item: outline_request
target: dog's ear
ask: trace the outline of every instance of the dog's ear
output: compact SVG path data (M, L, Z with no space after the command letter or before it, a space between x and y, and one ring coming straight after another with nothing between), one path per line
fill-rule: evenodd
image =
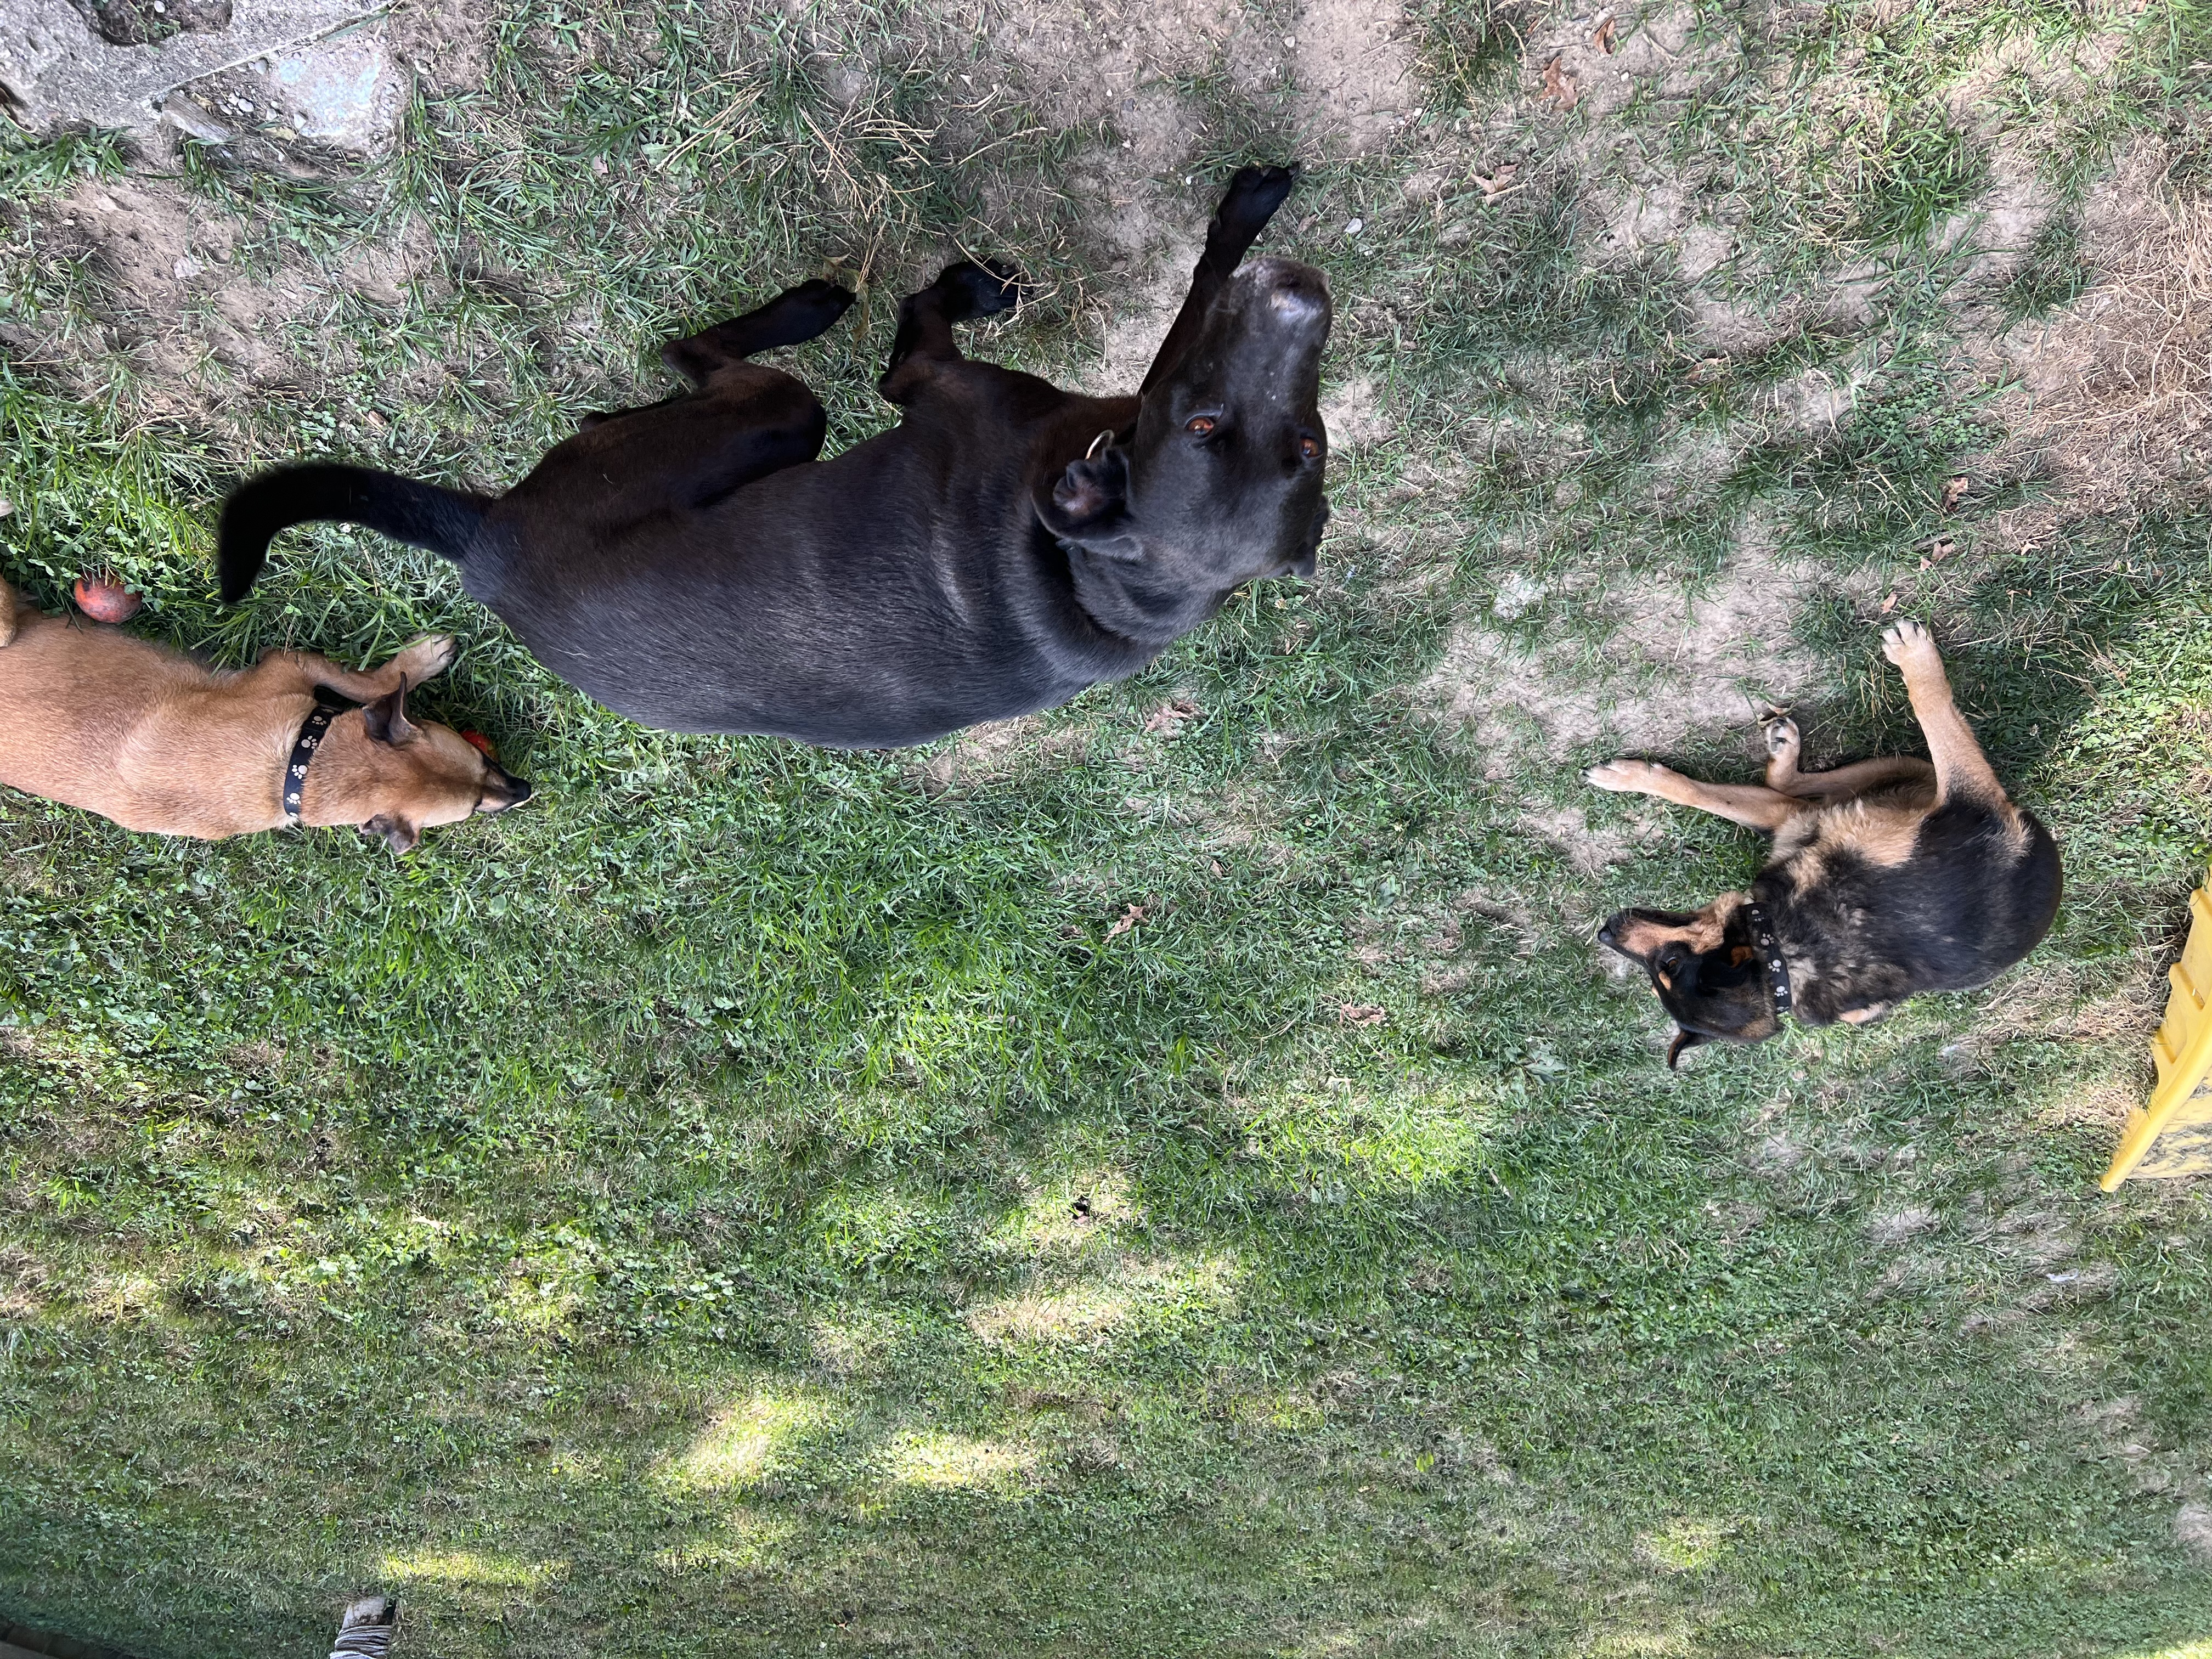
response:
M378 813L362 825L364 833L382 837L390 850L396 854L406 854L420 842L421 828L394 813Z
M1126 457L1121 450L1109 447L1098 456L1075 459L1057 478L1038 487L1035 500L1038 518L1054 535L1099 552L1122 552L1131 539L1127 534L1128 471Z
M365 706L363 711L368 736L374 741L395 747L403 746L413 741L420 734L417 727L409 721L405 714L406 678L403 674L398 690Z
M1677 1069L1680 1055L1687 1049L1710 1041L1703 1034L1679 1029L1669 1047L1667 1058L1668 1067L1671 1071Z

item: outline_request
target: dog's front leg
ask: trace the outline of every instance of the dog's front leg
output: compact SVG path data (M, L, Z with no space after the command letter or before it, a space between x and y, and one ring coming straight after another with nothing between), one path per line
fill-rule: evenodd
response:
M945 269L930 286L902 301L897 330L878 391L888 401L902 405L910 400L926 380L931 366L963 361L952 331L953 324L1012 309L1023 295L1019 274L996 262L964 261Z
M1735 786L1704 783L1653 763L1620 758L1591 769L1584 775L1592 786L1611 792L1646 793L1719 816L1746 826L1774 832L1800 811L1808 810L1808 803L1761 786Z
M1928 744L1936 777L1938 802L1958 794L1991 804L2004 804L2007 796L1967 722L1956 708L1940 655L1927 629L1917 622L1905 621L1888 628L1881 636L1885 655L1902 671L1911 703Z
M447 669L458 653L458 642L449 635L434 635L413 641L380 667L365 671L349 670L314 652L286 652L274 653L249 672L266 680L296 680L303 690L323 686L356 702L369 703L401 689L403 680L409 688L417 687Z
M1194 270L1192 285L1139 389L1140 395L1178 366L1200 332L1206 314L1220 291L1288 194L1296 179L1293 168L1247 167L1236 173L1208 226L1204 248Z

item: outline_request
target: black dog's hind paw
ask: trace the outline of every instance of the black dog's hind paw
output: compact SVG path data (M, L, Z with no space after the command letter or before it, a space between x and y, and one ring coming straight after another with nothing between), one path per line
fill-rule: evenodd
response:
M940 273L936 283L953 297L946 311L954 321L1000 313L1015 308L1025 296L1026 290L1018 270L996 260L963 261Z
M1233 176L1214 216L1223 234L1247 246L1258 236L1287 198L1297 179L1296 169L1287 167L1244 167Z

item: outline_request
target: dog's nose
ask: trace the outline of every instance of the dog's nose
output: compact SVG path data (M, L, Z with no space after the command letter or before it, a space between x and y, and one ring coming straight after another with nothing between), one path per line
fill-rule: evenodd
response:
M533 786L528 780L510 775L507 778L510 805L518 805L530 799L533 793Z
M1609 948L1614 946L1616 943L1615 936L1608 925L1601 927L1596 935L1597 942Z

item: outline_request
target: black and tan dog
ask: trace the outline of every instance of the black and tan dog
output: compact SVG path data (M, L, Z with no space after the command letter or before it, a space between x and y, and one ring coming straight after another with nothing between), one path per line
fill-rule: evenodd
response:
M1770 759L1764 787L1703 784L1652 763L1620 759L1591 769L1588 781L1606 790L1648 793L1772 833L1773 857L1747 892L1726 894L1693 914L1626 909L1605 922L1599 941L1643 964L1679 1030L1668 1053L1671 1067L1685 1049L1712 1039L1753 1042L1775 1035L1788 1012L1811 1025L1874 1021L1911 994L1978 987L2026 956L2050 929L2060 899L2062 870L2053 839L2033 817L2012 805L1952 697L1936 646L1921 625L1907 621L1884 632L1884 654L1899 667L1932 757L1873 759L1812 775L1798 772L1799 730L1784 717L1766 726Z
M222 592L235 600L255 580L272 535L305 520L356 521L458 562L465 590L498 614L552 672L641 723L678 731L775 733L823 745L885 748L1060 704L1093 684L1133 673L1254 579L1312 571L1322 525L1326 436L1316 403L1332 302L1321 272L1284 258L1240 262L1291 186L1286 168L1244 168L1211 221L1189 294L1137 395L1093 399L959 354L952 325L1012 307L1019 288L1011 272L964 262L904 302L881 392L905 412L896 428L823 463L823 408L796 378L745 359L820 335L853 301L846 289L811 282L744 316L668 345L663 359L699 389L664 404L594 419L505 495L491 500L343 465L307 465L264 475L232 495L221 524Z

